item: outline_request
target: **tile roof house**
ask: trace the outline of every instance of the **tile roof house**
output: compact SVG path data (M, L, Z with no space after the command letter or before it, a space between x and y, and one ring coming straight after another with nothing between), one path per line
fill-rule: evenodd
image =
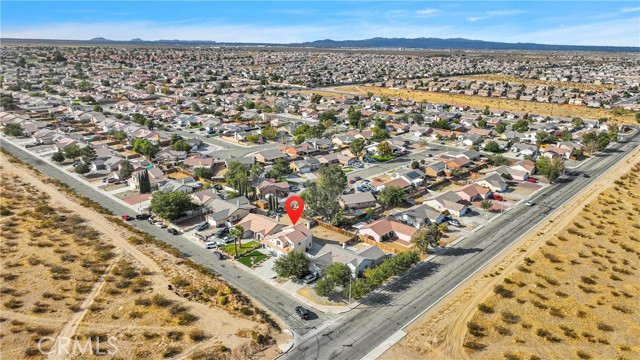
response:
M215 162L216 161L212 158L206 158L196 155L194 155L184 160L183 163L184 164L192 168L212 168Z
M511 166L500 166L494 168L487 172L487 174L495 173L501 175L506 174L507 178L509 177L514 180L519 181L526 181L528 177L528 172L516 169Z
M528 175L532 175L535 174L535 164L533 161L529 160L523 160L518 162L511 165L510 167L517 170L523 171L528 173Z
M232 199L226 200L212 198L203 203L202 206L207 209L206 219L211 225L220 226L227 223L231 224L247 216L250 212L254 210L255 206L251 205L249 201L245 196Z
M255 154L256 161L265 164L269 164L273 163L277 159L287 159L289 156L278 149L269 149L265 150L259 152Z
M220 199L220 197L214 189L210 188L210 189L201 190L197 192L192 193L191 195L192 203L196 204L197 205L201 205L210 200L219 199Z
M418 229L402 223L391 217L385 217L374 222L363 226L358 229L358 233L359 235L368 237L376 241L381 242L397 238L405 241L409 241Z
M140 189L139 182L139 177L143 171L147 170L149 175L150 185L151 183L151 189L158 189L159 183L163 180L164 174L162 170L158 168L153 168L149 169L137 169L133 172L131 177L127 181L129 186L133 189Z
M284 197L288 195L289 191L289 186L287 182L277 182L272 179L263 179L256 185L257 194L260 198L264 198L268 195L274 195L278 197Z
M464 200L471 202L477 200L482 200L486 199L490 197L492 193L490 189L481 186L476 184L470 184L455 192Z
M245 232L243 236L244 238L250 237L259 240L263 239L267 235L275 234L286 226L273 219L259 214L250 213L250 214L243 218L236 226L242 226Z
M428 205L439 211L443 212L447 212L452 215L458 217L462 216L470 210L466 205L460 203L463 199L453 191L447 191L447 192L431 197L424 201L424 204Z
M372 208L376 206L376 200L374 196L369 192L355 192L357 193L343 195L339 195L338 201L343 209L350 210L368 208Z
M326 244L316 253L312 255L310 270L314 273L322 274L325 269L334 263L340 263L345 264L350 268L351 272L354 277L363 273L367 268L371 268L380 264L387 256L382 250L375 246L370 245L355 251L333 244Z
M495 173L491 173L473 182L479 185L490 189L495 192L502 192L506 191L507 187L507 183L499 174Z
M313 235L306 225L301 223L294 226L286 227L277 232L270 235L266 235L260 242L275 256L283 256L295 250L302 251L306 251L310 249L313 243Z
M419 229L433 223L439 224L445 221L445 215L441 212L425 204L419 204L411 207L405 211L392 215L397 219L407 224Z

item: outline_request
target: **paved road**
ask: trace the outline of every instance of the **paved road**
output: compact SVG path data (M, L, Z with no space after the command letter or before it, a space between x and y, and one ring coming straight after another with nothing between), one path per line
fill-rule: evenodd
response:
M304 305L299 301L286 293L275 288L261 279L238 267L243 265L228 261L220 261L215 258L212 253L192 241L181 236L172 236L164 230L150 224L146 221L131 221L129 224L148 233L165 242L175 247L192 260L206 266L234 286L254 299L285 322L287 326L298 334L303 334L324 323L330 322L335 316L322 313L312 314L312 321L303 321L298 318L294 311L295 306ZM3 139L0 146L9 151L22 160L30 164L48 176L58 179L72 187L79 193L88 197L110 210L115 214L131 214L132 210L92 187L74 175L61 170L34 156L22 149Z
M579 176L560 179L559 183L548 187L533 198L537 205L530 207L521 204L496 220L451 248L447 249L432 261L421 263L409 272L395 280L380 291L373 293L362 301L362 305L324 328L307 333L296 340L296 345L285 358L292 359L359 359L363 357L397 331L403 328L424 310L436 303L446 294L526 233L549 214L559 207L638 145L639 135L637 131L633 137L628 139L623 143L616 144L582 166L579 172L589 174L590 178Z

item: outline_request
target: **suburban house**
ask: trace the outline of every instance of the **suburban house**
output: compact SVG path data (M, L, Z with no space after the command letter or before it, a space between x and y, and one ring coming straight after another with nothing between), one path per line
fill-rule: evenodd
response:
M427 205L437 210L443 212L447 212L451 215L458 217L462 216L469 211L468 206L460 203L463 199L453 191L449 191L435 196L428 199L423 202Z
M259 214L250 213L241 220L236 226L242 226L244 230L243 238L253 238L259 241L263 239L266 236L276 233L286 226L281 224L276 220Z
M457 195L464 200L470 202L478 200L482 200L487 199L491 196L492 193L490 189L481 186L477 184L470 184L455 192Z
M505 166L500 166L492 169L486 173L488 174L495 173L500 175L509 177L514 180L519 181L526 181L528 177L529 173L528 172L516 169L511 166Z
M372 208L376 207L376 200L372 193L368 192L357 192L352 194L340 195L338 201L341 207L346 210L354 210L366 208Z
M378 186L375 186L372 182L371 187L375 187L376 191L380 191L386 187L396 186L401 188L406 193L411 193L415 191L415 189L412 183L402 177L398 177L390 180L383 183Z
M541 156L554 157L560 157L566 160L567 160L572 156L573 150L568 149L564 148L550 146L550 147L540 149L541 155Z
M358 229L358 234L362 236L368 237L378 242L388 241L397 238L401 240L409 242L417 230L416 228L407 225L391 217L385 217L374 222L363 226Z
M514 169L526 172L529 176L535 174L535 164L533 161L529 160L522 160L522 161L512 164L510 167Z
M475 183L481 186L486 187L490 189L494 192L503 192L507 190L507 184L505 180L501 176L494 172L483 177L475 181Z
M266 235L261 241L264 247L270 251L272 255L279 256L283 256L295 250L304 251L311 249L313 236L307 225L301 223L297 225L284 228L277 232L270 235Z
M214 189L210 188L210 189L201 190L197 192L192 193L191 196L191 201L192 203L200 206L210 200L219 199L220 199L220 197Z
M443 161L438 161L433 163L425 165L425 171L424 171L427 176L433 177L437 177L445 175L446 165Z
M353 277L355 277L363 273L367 268L371 268L380 264L387 256L382 250L375 246L370 245L355 251L333 244L326 244L316 253L312 255L310 267L310 271L317 274L323 274L325 269L334 263L341 263L346 264L350 269Z
M261 198L265 198L265 197L270 195L274 195L278 197L284 197L288 195L289 191L289 186L287 182L277 182L272 179L262 179L256 186L257 195Z
M272 164L275 160L280 159L287 159L289 156L278 149L270 149L268 150L264 150L255 154L256 161L265 164Z
M414 186L419 186L424 185L425 173L418 169L401 169L392 175L393 178L401 178L408 182Z
M192 168L212 168L215 162L216 161L212 158L206 158L196 155L194 155L184 160L183 163L184 164Z
M419 204L411 207L405 211L395 214L394 217L399 220L418 229L433 223L439 224L445 221L445 215L441 212L425 204Z
M207 210L206 220L212 225L216 227L221 226L227 223L233 223L245 217L255 209L255 206L251 205L249 201L246 197L239 197L227 200L217 199L210 199L201 205Z
M151 185L151 189L157 189L160 181L162 181L164 174L162 170L156 167L149 169L138 169L132 173L132 175L127 181L129 186L133 189L140 189L139 178L143 171L148 171L149 181Z
M184 177L186 178L174 179L168 179L163 183L159 183L159 190L166 192L179 192L190 193L202 188L202 185L203 184L191 177Z
M533 156L537 155L537 151L538 151L537 147L534 145L527 144L521 143L513 143L510 149L512 152L516 152L522 154L523 156L530 155L528 156Z
M294 171L302 174L311 172L320 168L320 163L317 159L311 158L307 160L297 160L290 163L290 168Z

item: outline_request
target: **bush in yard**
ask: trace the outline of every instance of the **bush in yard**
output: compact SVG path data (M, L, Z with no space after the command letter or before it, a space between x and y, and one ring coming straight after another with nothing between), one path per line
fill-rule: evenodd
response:
M308 272L309 263L309 259L305 255L303 251L297 251L297 250L289 253L288 255L280 257L275 260L274 267L274 271L281 277L289 277L294 276L299 277L303 275Z
M189 194L181 192L167 192L157 191L153 193L151 201L151 208L153 212L163 219L173 220L182 216L189 210L193 208Z

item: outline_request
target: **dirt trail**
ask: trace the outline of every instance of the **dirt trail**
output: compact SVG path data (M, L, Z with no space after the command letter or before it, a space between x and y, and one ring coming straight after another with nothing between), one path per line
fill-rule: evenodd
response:
M604 189L613 186L613 182L640 161L640 151L636 150L624 160L587 187L576 197L531 231L531 235L525 237L512 246L509 250L486 266L484 270L477 273L462 286L441 301L405 330L408 334L405 338L383 354L379 359L388 359L409 358L428 354L431 358L446 359L470 359L463 346L468 323L476 312L478 304L491 294L494 286L504 281L505 277L512 273L523 261L537 251L551 237L573 221L574 217L581 211L585 205L593 201ZM486 276L491 273L496 276Z
M131 255L140 265L151 272L150 279L155 291L171 300L182 302L186 300L168 289L169 280L164 277L161 267L152 259L126 240L131 234L126 230L110 222L102 215L75 202L71 197L59 191L52 185L46 184L34 176L30 170L10 162L4 154L0 154L0 161L3 165L3 171L8 174L20 176L22 180L50 196L49 204L54 207L64 207L78 214L87 219L91 226L101 233L106 240L115 246L123 253ZM234 317L221 309L213 308L201 303L187 301L190 308L190 312L199 317L202 321L197 322L201 328L212 335L212 339L224 339L228 345L235 346L237 339L229 334L233 329L254 327L255 323L246 319ZM82 324L83 326L92 324Z

